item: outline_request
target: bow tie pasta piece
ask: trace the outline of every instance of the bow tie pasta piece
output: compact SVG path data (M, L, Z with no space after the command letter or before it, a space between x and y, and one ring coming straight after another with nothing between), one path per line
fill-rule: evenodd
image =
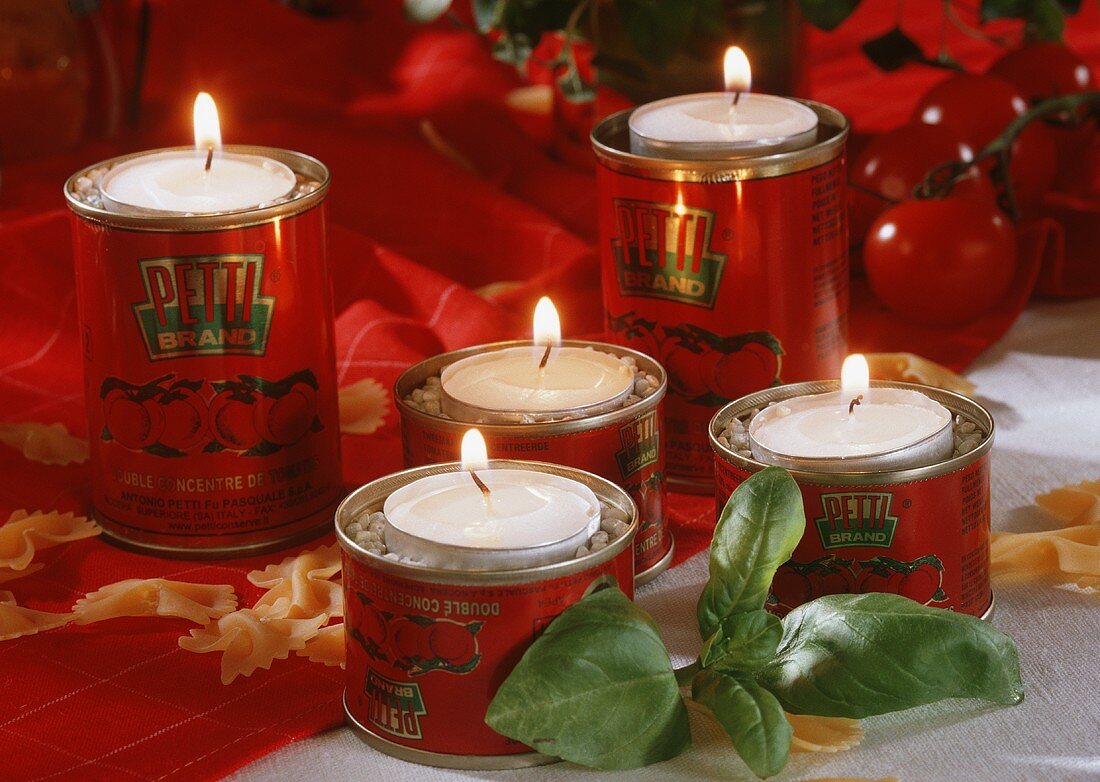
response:
M340 431L345 434L360 435L371 434L382 426L388 413L388 399L386 389L374 378L366 378L357 382L340 388L338 392Z
M191 630L189 636L179 637L180 648L197 653L222 652L221 667L221 682L228 685L239 675L249 676L258 668L269 669L274 659L286 659L291 651L303 649L308 641L317 635L320 628L328 619L323 615L307 619L291 619L266 617L250 609L242 609L226 615L204 627Z
M991 537L991 565L994 573L1010 573L1028 576L1048 575L1070 577L1080 588L1100 587L1100 524L1087 524L1072 527L1029 533L994 532Z
M259 613L272 618L288 618L295 619L323 615L327 617L343 616L343 592L340 584L329 580L341 571L340 551L337 543L308 551L269 566L263 570L253 571L248 574L248 580L256 586L265 587L268 591L256 602L254 609Z
M63 614L40 611L18 606L12 593L5 591L0 591L0 642L36 633L64 625L73 620L72 614Z
M872 353L866 355L872 379L891 380L919 383L961 393L967 395L972 395L977 388L974 384L949 369L929 360L911 353Z
M16 570L6 567L0 566L0 584L16 579L24 577L43 569L44 565L40 563L29 565L22 570Z
M791 751L829 753L834 753L847 750L858 746L864 735L859 720L841 717L825 717L789 714L785 714L793 729Z
M1057 488L1036 497L1036 503L1068 525L1100 524L1100 480L1096 481L1086 481Z
M0 424L0 442L21 451L27 459L49 465L64 465L87 462L89 456L89 445L86 440L75 437L68 432L64 425L57 423L49 425L31 422Z
M199 584L155 578L151 579L130 579L107 585L77 601L74 608L77 624L87 624L118 617L145 616L178 617L204 625L212 619L222 617L237 607L237 601L232 587L228 585Z
M309 640L301 650L295 651L296 655L308 658L312 662L317 662L329 666L344 668L345 662L345 648L344 623L339 623L321 629L315 637Z
M82 516L76 516L72 513L40 512L28 513L25 509L13 512L6 523L0 527L0 571L23 571L29 566L37 551L46 549L65 543L100 534L101 530L94 522Z

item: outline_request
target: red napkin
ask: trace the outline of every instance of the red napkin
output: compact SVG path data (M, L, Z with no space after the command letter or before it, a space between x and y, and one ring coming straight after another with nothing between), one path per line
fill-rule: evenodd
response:
M187 142L191 99L199 88L218 97L226 140L287 146L315 154L334 170L329 206L340 383L373 377L387 387L408 364L446 349L521 335L537 295L554 295L569 333L597 333L601 328L591 175L558 163L513 125L502 98L521 81L511 69L492 60L482 41L445 23L417 31L404 24L398 0L363 3L356 17L313 21L269 0L159 0L153 3L145 114L140 130L116 141L4 167L0 203L0 419L64 423L75 435L85 435L67 218L60 183L79 166L125 151ZM3 776L13 779L190 779L217 777L288 741L340 723L341 672L294 657L226 686L219 684L218 657L179 650L176 640L192 626L179 619L126 619L85 627L68 627L0 644L0 740L7 751ZM293 552L254 559L205 563L170 561L128 553L96 539L48 550L43 571L6 584L22 605L64 612L83 594L122 578L157 576L234 586L243 607L260 594L243 577L249 570ZM869 124L896 122L933 72L908 69L888 81L899 100L883 101L877 78L853 45L888 24L892 10L874 12L866 5L834 36L813 35L815 93ZM961 369L1008 328L1026 299L1037 271L1037 248L1022 261L1014 288L993 314L963 330L923 330L896 322L857 289L852 340L864 349L912 350ZM30 462L13 449L0 445L0 520L17 507L86 511L88 471L84 466L50 467ZM351 486L401 467L399 431L392 409L383 427L371 436L344 437L345 479ZM714 501L705 496L674 495L670 502L679 562L706 546L713 523ZM1055 231L1041 226L1022 240L1034 248L1055 246ZM1100 35L1094 31L1078 45L1092 55L1100 51ZM504 282L489 300L474 289Z

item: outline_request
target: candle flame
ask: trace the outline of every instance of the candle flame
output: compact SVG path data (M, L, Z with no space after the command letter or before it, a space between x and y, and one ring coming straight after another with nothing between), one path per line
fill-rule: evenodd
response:
M750 91L752 79L750 63L744 51L739 46L731 46L726 50L724 60L724 74L725 88L727 92L741 93Z
M533 337L535 345L541 347L559 347L561 343L561 328L559 316L555 307L550 299L544 296L538 302L535 309L533 321Z
M487 446L483 436L478 429L473 428L466 431L463 437L460 450L462 469L470 471L488 469L488 463Z
M862 354L852 354L847 357L842 365L841 376L841 388L842 396L846 399L853 398L868 391L870 382L868 362Z
M222 146L220 126L216 105L211 95L205 92L200 92L196 97L193 112L194 134L196 149L204 152L210 149L220 150Z

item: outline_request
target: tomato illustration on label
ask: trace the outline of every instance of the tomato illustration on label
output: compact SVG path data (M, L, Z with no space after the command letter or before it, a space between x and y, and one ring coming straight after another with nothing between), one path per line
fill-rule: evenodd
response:
M424 675L436 670L459 675L468 674L476 668L481 658L478 645L477 635L484 625L483 621L460 623L450 619L429 617L417 614L396 615L388 611L380 610L369 597L359 592L354 592L359 605L355 610L355 616L349 616L348 634L372 659L391 662L398 668L414 676Z
M306 435L324 428L317 414L318 383L312 371L302 370L277 381L241 374L237 378L208 382L204 380L177 378L173 373L139 385L114 377L107 378L101 386L104 422L101 438L126 448L164 457L180 457L202 445L203 453L236 452L243 456L265 456L301 441Z
M858 594L876 592L899 594L926 605L947 601L947 596L942 587L944 566L936 555L926 555L908 562L882 556L860 561L842 559L831 554L810 562L789 561L779 568L773 581L767 608L777 613L784 614L797 606L821 596L835 594Z
M670 391L693 404L712 407L780 383L781 356L785 353L779 341L771 332L759 331L727 336L720 335L690 323L675 325L659 325L630 311L619 315L607 314L609 330L627 340L644 342L668 371Z

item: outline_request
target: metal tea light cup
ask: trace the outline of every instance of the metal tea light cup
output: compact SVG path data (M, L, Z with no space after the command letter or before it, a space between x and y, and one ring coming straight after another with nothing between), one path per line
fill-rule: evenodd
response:
M872 380L871 387L916 390L948 408L958 427L968 423L985 436L973 450L929 465L890 471L848 472L790 471L802 491L807 528L790 561L780 568L773 583L768 608L782 614L804 602L829 593L894 592L927 604L987 618L994 608L990 580L990 454L994 436L994 419L982 405L961 394L918 384ZM720 438L735 418L743 421L766 406L797 396L837 391L836 381L814 381L780 386L745 396L722 408L713 419L708 432L715 462L717 513L721 512L733 491L751 475L769 466L721 442Z
M731 159L672 159L631 153L628 124L633 109L611 115L592 130L592 144L598 163L599 248L607 339L654 355L669 371L667 413L669 481L679 490L706 493L713 489L713 465L706 436L709 419L724 403L775 383L836 375L846 352L848 305L848 263L844 148L849 122L839 111L819 103L802 101L818 115L817 131L801 149Z
M638 528L637 510L629 494L607 480L573 468L536 462L491 460L489 468L532 470L568 477L585 485L602 501L622 510L630 520L627 531L602 549L550 565L511 570L454 570L424 567L374 554L354 542L345 531L348 524L380 509L391 492L423 477L462 470L461 464L451 463L409 469L368 483L348 496L336 511L336 532L342 550L347 642L345 712L349 725L369 746L400 759L432 766L468 769L512 769L556 761L490 729L483 721L493 695L523 654L556 616L589 593L613 584L632 597L634 581L633 540ZM435 641L435 632L448 636L445 651Z
M470 420L458 420L425 412L410 405L406 399L430 377L437 377L446 366L466 357L512 347L532 345L531 341L511 341L475 346L434 356L409 368L396 380L393 397L400 416L405 465L411 467L458 459L462 435L474 424L485 437L490 457L525 459L532 458L592 472L624 488L637 504L640 524L635 544L636 585L647 583L669 567L673 554L674 543L667 516L663 416L663 402L667 385L665 369L656 361L643 353L616 345L576 340L563 340L563 347L587 347L634 359L638 368L658 378L658 387L651 395L619 409L590 416L553 421L494 423L481 423L473 413Z

